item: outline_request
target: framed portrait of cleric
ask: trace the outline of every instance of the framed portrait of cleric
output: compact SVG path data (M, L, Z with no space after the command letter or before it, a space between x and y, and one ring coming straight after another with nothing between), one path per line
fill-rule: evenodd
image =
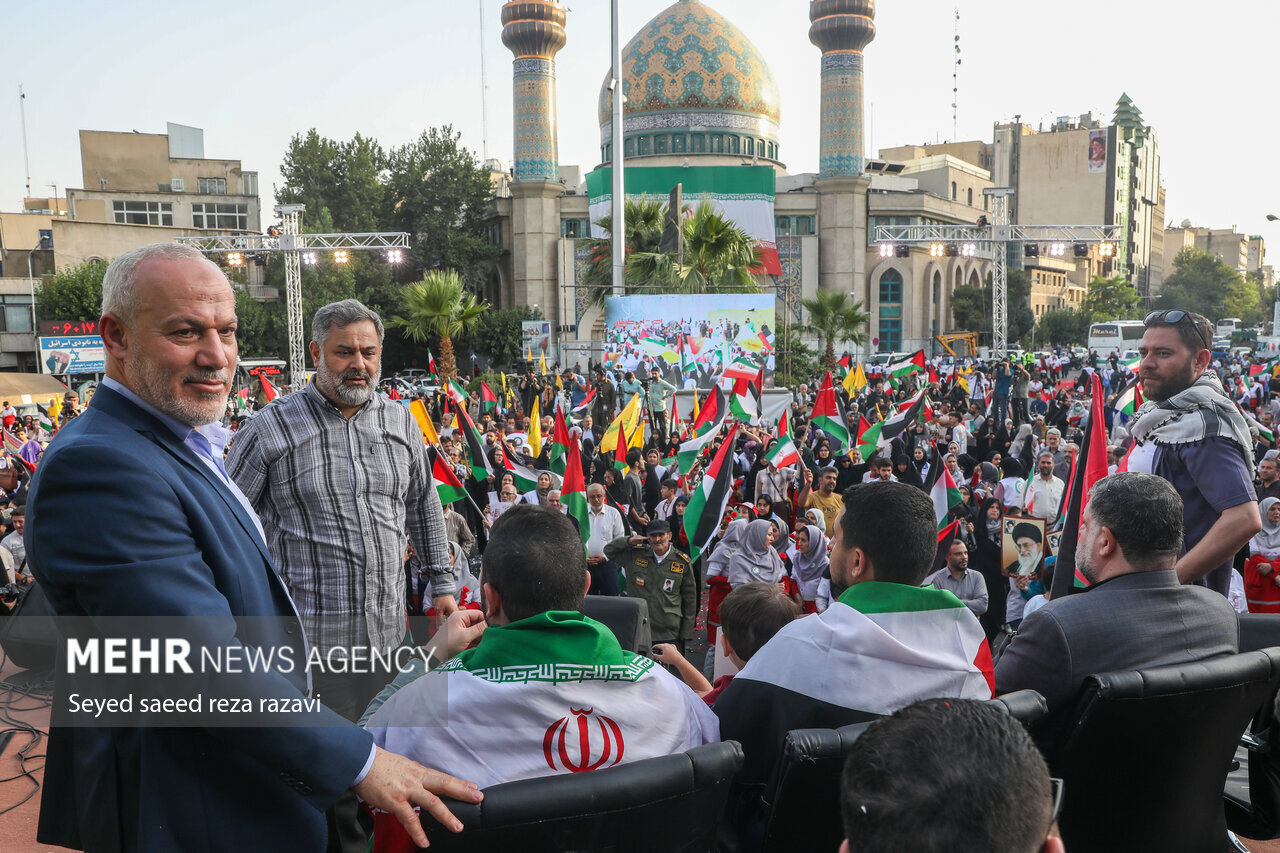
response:
M1041 519L1017 517L1005 517L1002 521L1002 557L1003 575L1011 577L1025 577L1032 580L1041 579L1046 548L1046 538L1045 521Z

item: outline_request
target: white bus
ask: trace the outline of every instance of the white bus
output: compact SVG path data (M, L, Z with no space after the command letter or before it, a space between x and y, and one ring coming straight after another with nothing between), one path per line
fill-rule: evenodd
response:
M1215 330L1215 337L1225 337L1229 338L1232 333L1242 328L1242 320L1239 318L1223 318L1216 321Z
M1122 320L1091 324L1089 332L1087 347L1101 358L1106 359L1112 352L1123 353L1127 350L1135 350L1139 347L1145 328L1143 322L1138 320Z

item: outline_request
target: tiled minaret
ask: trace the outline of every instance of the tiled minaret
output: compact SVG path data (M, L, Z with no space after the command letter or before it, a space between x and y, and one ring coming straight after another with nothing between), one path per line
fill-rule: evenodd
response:
M523 0L504 4L501 15L503 43L513 52L514 114L514 152L513 181L557 181L559 176L556 105L555 56L566 44L566 10L555 0Z
M864 167L863 72L863 50L875 37L874 0L812 0L809 12L811 22L810 41L822 50L821 81L820 176L860 176Z

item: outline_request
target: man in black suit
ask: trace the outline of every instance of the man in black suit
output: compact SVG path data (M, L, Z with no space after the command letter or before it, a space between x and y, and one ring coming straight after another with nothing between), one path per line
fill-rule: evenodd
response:
M1182 500L1166 480L1149 474L1119 473L1100 480L1092 490L1084 514L1076 555L1077 567L1091 585L1085 593L1055 599L1025 619L995 668L996 694L1028 688L1041 692L1049 704L1049 713L1031 731L1052 765L1069 714L1084 679L1091 674L1184 663L1238 652L1239 624L1231 605L1220 595L1204 587L1180 584L1175 567L1183 543Z

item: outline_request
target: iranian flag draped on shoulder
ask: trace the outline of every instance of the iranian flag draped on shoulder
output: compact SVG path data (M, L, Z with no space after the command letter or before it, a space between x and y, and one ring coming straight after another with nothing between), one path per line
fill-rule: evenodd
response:
M475 781L482 789L501 782L605 768L653 757L675 754L719 739L718 721L706 704L683 683L651 659L624 650L608 627L576 611L550 611L486 629L478 645L399 689L370 718L366 726L378 745L439 770Z

